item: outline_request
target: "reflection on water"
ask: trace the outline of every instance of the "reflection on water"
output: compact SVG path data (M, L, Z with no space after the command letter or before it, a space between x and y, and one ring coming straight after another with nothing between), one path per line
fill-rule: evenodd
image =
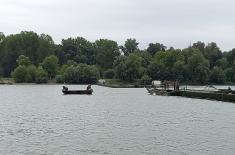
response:
M152 96L147 94L145 89L115 89L93 86L94 91L94 95L90 96L86 95L82 96L77 95L67 96L61 94L61 86L57 85L13 85L11 86L0 86L0 154L106 154L219 154L235 154L235 104L204 100L177 97ZM86 86L78 86L74 85L69 88L80 89Z

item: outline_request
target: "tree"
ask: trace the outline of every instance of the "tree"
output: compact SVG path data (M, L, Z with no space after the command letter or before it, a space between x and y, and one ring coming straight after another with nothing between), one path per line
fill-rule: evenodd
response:
M157 43L153 44L155 43L150 43L147 49L147 53L148 51L153 57L157 52L161 51L165 51L166 50L166 46L162 45L164 44Z
M197 42L192 44L194 45L192 47L199 50L203 53L205 52L205 43L200 41Z
M10 35L3 37L1 38L3 38L0 45L0 66L2 66L4 76L9 76L11 72L15 69L17 65L16 60L20 55L24 55L28 57L31 61L32 64L37 65L47 56L53 54L54 48L53 42L49 39L45 39L46 37L43 35L39 35L33 32L29 31L22 31L22 32L18 34ZM49 38L48 34L47 37L48 38Z
M23 55L20 55L17 60L16 60L18 65L27 66L31 65L31 62L29 58Z
M89 84L96 83L100 77L100 75L99 71L96 66L92 66L84 64L80 64L76 66L71 66L67 68L63 76L66 83L77 84Z
M235 60L235 48L233 49L229 52L226 52L226 54L224 56L227 60L230 66L232 66L234 64Z
M18 83L28 82L32 81L32 78L28 71L26 66L19 66L12 72L12 76L17 84Z
M113 65L115 73L116 78L118 78L122 80L125 80L127 75L126 68L127 68L126 63L126 59L128 59L124 56L119 56L119 58L118 56L114 62L114 65Z
M222 59L222 53L216 43L212 42L213 43L209 43L205 48L204 56L208 59L210 64L210 68L213 68L215 65L216 61L220 59L221 57Z
M18 65L19 65L12 73L12 77L14 78L15 82L19 83L24 82L34 82L35 80L36 74L36 70L37 70L35 66L31 64L31 63L28 57L24 56L25 55L20 55L17 60Z
M215 66L217 66L223 69L226 69L229 65L229 64L226 58L224 57L216 61Z
M146 51L142 51L140 52L136 52L135 54L140 57L142 58L142 66L146 68L150 63L152 59L152 55Z
M27 67L28 74L31 76L31 80L27 81L28 82L35 82L37 74L37 69L34 65L25 66Z
M140 71L142 60L142 58L137 55L133 53L134 54L130 54L127 58L125 64L126 62L126 72L127 74L125 79L128 81L134 81L132 80L137 79L141 77L142 76L141 73L141 69Z
M51 56L45 58L42 63L41 65L43 69L47 72L50 79L54 78L55 77L58 70L59 65L58 64L59 60L58 59L55 55L51 55Z
M0 45L2 43L5 37L4 33L2 32L0 32Z
M46 71L41 67L37 67L39 68L36 70L36 77L35 82L39 84L42 83L47 83L48 79L48 75Z
M59 57L61 61L63 57L64 59L65 57L65 61L69 60L73 60L78 63L85 63L90 65L94 65L96 63L95 60L95 49L94 44L93 44L84 38L82 37L76 37L78 38L73 38L63 39L62 42L62 51L57 51L57 53L61 55Z
M209 63L203 56L200 51L195 50L191 53L193 54L188 58L187 62L189 63L187 65L189 73L189 79L193 82L206 83L208 81L209 73Z
M223 84L225 81L225 74L223 70L222 69L218 67L214 67L211 72L210 75L210 82L219 84Z
M148 67L148 73L153 80L162 80L160 81L166 80L170 80L170 73L166 66L162 63L160 62L152 61Z
M117 42L110 40L104 39L100 39L95 42L96 54L96 60L97 64L101 67L102 70L106 70L112 68L115 58L120 55Z
M225 77L227 82L235 82L235 70L232 68L227 68L225 71Z
M79 68L75 66L71 66L67 68L64 74L64 81L67 83L72 83L70 84L75 83L73 84L79 83L80 78L79 69Z
M139 50L138 45L139 43L135 40L137 39L135 39L129 38L131 39L127 39L125 42L124 46L120 46L120 47L122 51L126 56L132 53L140 51Z
M121 56L119 57L115 60L114 65L115 74L119 79L130 82L134 80L135 79L139 78L143 75L141 75L141 69L140 71L141 66L142 58L137 55L133 53L128 56L129 57Z
M177 61L174 65L172 69L173 77L174 80L183 81L187 81L187 70L185 65L183 61Z

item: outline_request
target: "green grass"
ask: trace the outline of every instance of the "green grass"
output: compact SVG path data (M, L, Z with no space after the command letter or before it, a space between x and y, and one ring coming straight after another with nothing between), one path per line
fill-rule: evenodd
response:
M138 87L142 86L140 84L140 80L135 80L132 82L123 81L118 79L102 79L105 80L105 84L100 84L102 85L110 87L119 88L131 88Z

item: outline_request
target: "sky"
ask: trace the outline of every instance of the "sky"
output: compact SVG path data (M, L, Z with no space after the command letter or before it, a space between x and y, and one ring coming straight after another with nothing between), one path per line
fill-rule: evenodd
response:
M147 48L148 44L157 42L162 43L168 47L172 46L176 48L186 48L192 43L198 41L204 41L205 43L216 42L223 52L235 48L235 1L233 0L0 0L0 32L3 32L5 35L18 33L21 31L33 31L40 34L45 33L51 35L56 43L60 43L61 39L80 36L92 41L102 38L111 39L117 41L120 45L124 43L127 38L136 38L141 49Z

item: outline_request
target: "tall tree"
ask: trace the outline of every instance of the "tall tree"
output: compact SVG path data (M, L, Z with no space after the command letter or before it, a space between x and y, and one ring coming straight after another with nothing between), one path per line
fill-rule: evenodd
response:
M115 58L120 55L117 42L111 40L105 39L100 39L95 42L96 56L96 61L99 66L100 66L102 70L106 70L110 68L112 68Z
M59 64L58 65L59 60L58 59L55 55L51 55L51 56L45 58L42 63L41 65L43 69L47 72L50 79L51 79L55 77L58 70Z
M124 46L120 46L120 47L122 51L125 55L129 55L131 53L138 52L139 50L138 46L139 44L136 40L136 39L129 38L131 39L127 39L125 42Z
M162 45L164 44L157 43L153 44L155 43L150 43L147 49L147 50L153 57L157 52L161 51L165 51L166 50L166 46Z
M219 48L216 43L212 42L213 43L209 43L205 48L205 54L204 52L205 57L209 60L210 66L210 68L213 68L215 65L216 61L220 59L221 57L222 59L222 53L220 49Z
M93 44L84 38L83 37L79 37L75 38L69 38L65 40L63 38L62 43L62 50L65 52L57 51L61 56L59 56L60 60L62 60L60 57L63 55L66 59L66 61L69 60L73 60L78 63L84 63L92 65L95 64L95 49Z
M205 43L200 41L197 42L192 44L194 45L192 47L199 50L203 53L205 52Z

